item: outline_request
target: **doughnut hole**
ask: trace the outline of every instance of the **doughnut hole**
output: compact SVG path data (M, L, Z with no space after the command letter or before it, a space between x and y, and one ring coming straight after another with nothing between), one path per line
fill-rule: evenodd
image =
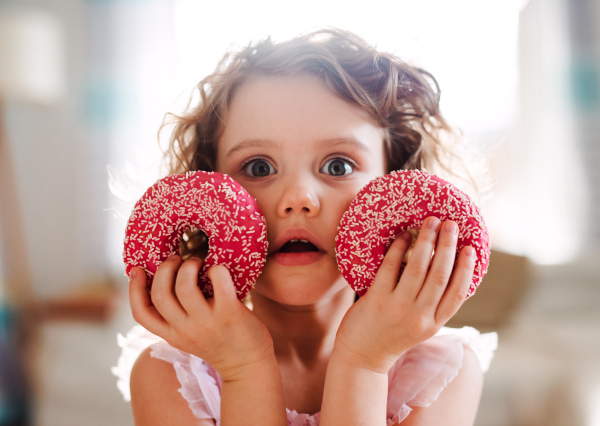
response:
M208 236L201 229L191 229L184 232L179 247L181 257L184 261L192 257L198 257L204 262L208 254L209 249ZM250 292L241 302L251 310L253 309Z
M415 229L409 229L407 230L412 236L412 241L410 246L404 256L403 261L403 262L407 263L413 251L417 238L419 234L419 230ZM432 251L431 258L432 259L435 253L435 246Z
M204 262L208 254L209 249L208 238L207 234L201 230L196 228L197 229L190 229L184 232L179 247L180 254L182 259L186 260L192 257L196 257L201 259Z
M406 230L412 235L412 241L410 246L406 252L403 259L403 262L408 262L409 259L413 251L417 238L419 234L419 230L415 229L410 229Z

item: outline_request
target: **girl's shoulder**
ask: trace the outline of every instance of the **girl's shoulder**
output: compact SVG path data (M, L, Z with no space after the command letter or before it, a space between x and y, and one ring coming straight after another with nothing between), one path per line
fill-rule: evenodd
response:
M211 366L201 359L171 346L161 338L149 332L140 325L136 325L129 330L125 336L118 334L117 341L122 350L116 366L112 368L112 372L117 378L117 386L126 401L131 401L132 377L134 367L144 371L139 374L141 381L146 380L143 373L150 373L162 377L162 373L169 375L161 386L165 392L169 392L169 384L175 384L175 392L170 392L177 397L179 401L187 405L196 419L218 419L220 411L220 400L221 378ZM137 363L138 359L143 362L142 366Z
M406 352L396 363L389 372L388 409L388 425L399 423L406 418L413 408L429 406L458 375L463 365L463 360L476 359L483 374L488 370L498 342L497 333L481 333L470 326L459 329L443 327L436 335ZM185 400L195 418L202 419L213 419L219 424L221 379L214 369L201 359L171 347L168 343L139 326L135 326L125 336L119 335L118 340L123 351L117 365L112 371L118 378L118 387L126 400L131 400L130 385L131 371L141 353L146 349L146 357L167 362L160 366L166 371L170 368L171 379L177 378L177 383L173 383ZM311 416L290 411L287 418L299 416L304 419L303 425L318 425L318 415ZM468 357L464 348L469 349L475 356Z
M173 365L150 355L153 348L149 347L142 352L134 363L130 376L131 404L134 419L136 424L153 425L176 424L182 426L214 426L214 422L210 419L200 420L189 408L188 401L182 397L178 391L182 385L173 370Z
M478 364L477 369L481 370L481 375L488 370L498 343L498 338L495 332L482 334L477 330L471 327L464 327L460 329L443 327L436 335L407 351L396 363L389 372L388 413L389 424L399 423L407 417L414 407L428 407L433 401L437 400L440 394L459 374L465 360ZM466 347L475 356L469 356L465 352ZM474 365L469 365L471 371Z

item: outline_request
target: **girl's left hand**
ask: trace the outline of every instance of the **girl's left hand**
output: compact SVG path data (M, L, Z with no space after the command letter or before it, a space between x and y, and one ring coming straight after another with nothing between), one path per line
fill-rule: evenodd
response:
M473 274L475 262L475 250L468 246L461 250L454 270L458 229L457 224L449 220L440 225L440 220L430 216L424 222L406 267L398 282L398 277L402 261L413 237L407 231L392 243L370 289L347 312L337 332L334 353L358 367L366 368L374 372L386 373L403 353L436 334L440 329L458 310L466 298Z

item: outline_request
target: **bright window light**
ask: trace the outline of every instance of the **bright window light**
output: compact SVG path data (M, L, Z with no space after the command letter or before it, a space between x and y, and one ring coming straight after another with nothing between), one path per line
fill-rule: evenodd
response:
M448 119L466 131L479 132L492 131L505 128L515 114L517 79L517 30L519 5L517 1L495 0L481 1L477 0L373 1L359 8L351 8L340 2L313 0L296 3L267 0L260 1L202 2L195 0L180 0L175 3L175 28L177 45L185 71L184 85L190 85L212 72L217 62L231 44L244 45L253 40L265 38L270 35L275 40L287 39L311 29L326 27L337 27L357 33L382 50L392 52L408 62L423 66L435 76L442 88L442 110Z

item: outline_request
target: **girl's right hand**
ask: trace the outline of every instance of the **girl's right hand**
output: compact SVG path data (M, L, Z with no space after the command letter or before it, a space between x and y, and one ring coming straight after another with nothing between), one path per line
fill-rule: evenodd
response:
M274 357L272 338L263 323L245 306L238 300L230 273L224 266L216 265L207 270L214 289L214 297L206 299L198 287L198 273L202 265L202 260L193 257L183 262L179 256L172 255L157 268L150 295L148 295L146 284L147 278L143 269L136 267L132 269L130 274L129 295L133 317L141 325L149 331L167 341L171 346L201 358L210 364L225 381L235 380L241 376L246 368Z

